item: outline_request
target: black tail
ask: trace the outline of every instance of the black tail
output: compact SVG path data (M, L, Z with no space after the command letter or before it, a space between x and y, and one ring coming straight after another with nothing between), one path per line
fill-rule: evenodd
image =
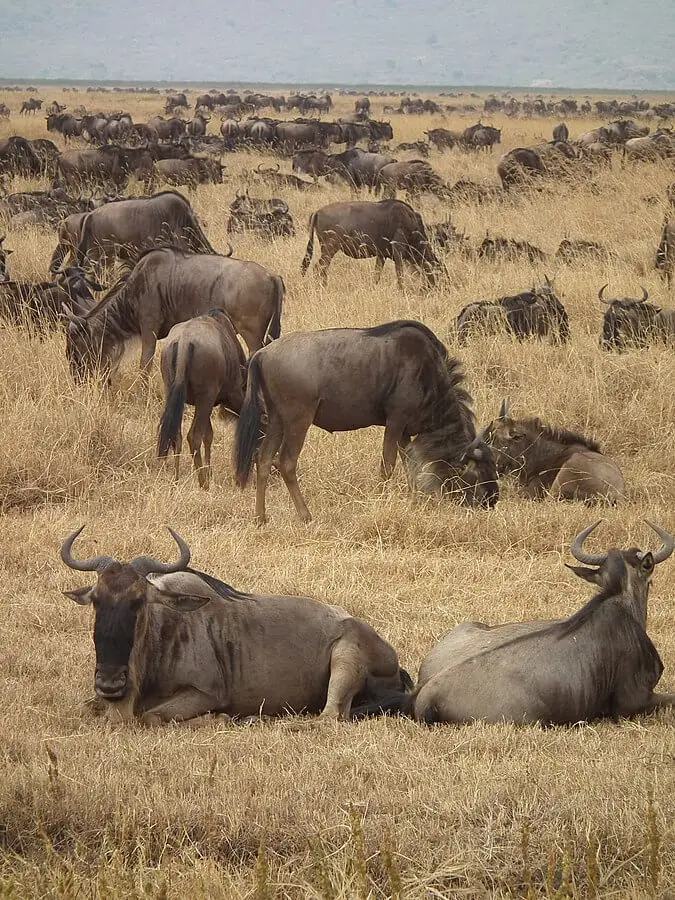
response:
M281 318L283 302L285 295L285 285L281 276L273 276L273 280L275 285L275 296L274 300L275 306L274 311L268 325L265 339L265 343L271 340L275 340L279 338L281 334Z
M260 350L253 355L249 361L247 387L244 402L236 426L234 450L234 465L236 482L240 488L244 488L249 480L254 459L260 445L263 436L261 430L262 410L262 400L260 390Z
M315 212L310 216L309 223L309 238L305 255L302 261L301 270L302 276L306 273L312 258L313 253L315 226L317 213Z
M187 352L181 362L181 371L177 372L177 359L180 345L177 341L173 346L173 350L171 364L172 382L159 425L157 448L157 454L159 458L166 458L170 450L176 451L177 442L180 437L187 390L186 380L194 352L194 343L190 341Z

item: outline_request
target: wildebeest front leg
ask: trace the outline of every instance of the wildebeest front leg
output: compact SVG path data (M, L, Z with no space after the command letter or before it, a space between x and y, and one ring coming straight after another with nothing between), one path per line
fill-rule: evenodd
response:
M381 463L380 467L381 477L386 480L390 478L393 473L395 466L398 448L403 441L405 431L404 427L401 423L394 420L388 420L385 429Z
M142 342L140 368L143 379L147 382L151 371L153 358L156 348L157 338L154 333L144 333L142 335Z
M194 688L186 688L169 699L147 710L140 715L141 723L148 726L157 725L173 721L179 722L191 720L211 712L217 711L215 699Z
M376 255L375 274L374 279L375 285L379 283L382 275L383 269L385 262L385 258L380 255Z

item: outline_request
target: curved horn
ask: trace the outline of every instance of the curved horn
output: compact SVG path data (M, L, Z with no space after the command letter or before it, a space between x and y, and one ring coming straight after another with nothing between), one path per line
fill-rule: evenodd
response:
M262 174L261 166L264 164L261 161L256 168L256 171L261 174Z
M222 254L227 257L231 257L233 254L233 248L229 241L227 243L228 249L229 252Z
M599 566L606 560L607 553L591 554L583 550L583 544L590 534L595 530L602 520L601 519L580 532L574 539L571 545L571 551L574 557L579 561L588 565Z
M642 285L642 293L643 295L640 301L641 302L646 302L648 298L648 291Z
M659 536L662 542L661 548L653 554L653 559L655 564L661 563L670 556L675 548L675 540L666 530L661 528L647 519L644 519L645 523Z
M274 168L274 174L278 173L280 169L280 165L278 162L276 165L276 168ZM272 168L268 171L272 172Z
M502 419L510 417L510 408L508 398L503 398L498 415L498 419Z
M604 299L603 298L604 291L608 285L608 283L606 283L606 284L602 286L598 293L598 298L600 302L610 305L611 303L612 302Z
M86 525L83 525L63 541L61 548L60 555L63 562L70 568L79 571L100 571L114 561L111 556L97 556L88 560L80 561L74 559L72 555L72 545L84 529Z
M240 190L242 189L237 189L235 197L237 198L235 199L241 199L244 195L245 197L245 193Z
M191 554L190 549L186 542L181 538L179 534L169 527L168 530L180 549L180 556L177 562L170 564L163 563L156 560L151 557L144 556L135 558L130 564L140 575L147 575L151 573L162 574L168 574L185 570L190 561Z

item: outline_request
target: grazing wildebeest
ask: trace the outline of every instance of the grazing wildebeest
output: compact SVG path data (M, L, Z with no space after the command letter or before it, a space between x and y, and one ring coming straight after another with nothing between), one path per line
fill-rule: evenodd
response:
M148 125L156 131L160 140L176 142L186 133L187 123L179 118L174 117L169 119L165 119L160 116L155 116L148 120Z
M444 269L430 245L422 218L407 204L398 200L384 200L379 202L363 201L340 202L327 205L311 215L309 222L309 240L300 271L305 274L312 258L315 231L321 246L321 253L316 269L323 283L327 285L327 270L335 254L340 251L354 259L376 258L375 280L379 281L386 258L394 261L398 283L402 286L403 261L423 272L429 286L435 285L437 274Z
M198 184L215 183L223 183L223 172L226 167L212 159L194 157L187 159L165 159L156 161L154 167L160 181L177 186L185 185L194 187Z
M180 549L180 558L171 565L143 556L124 564L104 555L87 560L74 560L71 547L84 526L63 541L60 558L73 570L98 573L96 585L69 591L66 596L82 605L94 604L94 622L96 710L127 722L136 718L148 726L170 721L195 720L209 713L245 716L321 713L322 718L349 718L352 703L366 702L375 688L409 686L410 678L399 666L396 652L369 624L349 615L344 609L304 597L282 596L253 596L239 591L209 575L188 568L191 550L178 534L169 530Z
M464 133L464 139L466 147L472 147L477 150L483 149L487 152L491 151L493 146L501 142L501 130L490 126L479 125L468 129Z
M58 156L57 167L64 183L75 188L81 188L94 182L107 186L111 184L117 189L124 189L131 174L147 181L152 174L153 156L146 148L125 148L112 146L94 149L64 151Z
M368 152L358 148L353 148L328 157L327 164L329 170L343 179L354 189L365 187L371 190L375 187L379 171L387 164L397 162L394 158L386 154Z
M592 258L599 259L607 259L610 255L609 251L599 243L583 239L570 239L566 238L561 241L554 257L566 263L571 263L579 259L588 259Z
M527 258L529 262L535 264L546 260L546 253L528 242L498 236L492 238L487 234L477 251L478 257L494 261L503 259L516 261L523 256Z
M220 405L222 413L228 412L238 415L243 404L246 373L246 358L229 317L222 309L213 309L206 314L174 325L169 332L161 351L161 369L165 393L165 404L159 425L157 451L160 458L165 458L173 447L175 463L175 479L178 480L182 438L181 429L185 403L194 406L195 410L187 439L200 487L208 489L211 476L211 449L213 434L211 415L214 406ZM203 444L205 464L203 468L201 450Z
M149 371L158 339L164 338L175 324L205 313L214 308L223 309L229 316L235 329L245 341L252 354L268 340L280 336L282 306L285 290L283 280L256 263L215 255L194 255L169 247L146 251L138 260L131 274L121 279L97 305L83 316L71 316L67 332L66 351L74 379L80 380L100 368L111 373L120 359L126 343L141 335L141 369L145 374Z
M469 304L460 311L456 324L459 343L464 344L471 333L477 331L487 334L507 333L521 340L528 337L542 338L548 336L556 343L565 342L569 339L569 320L565 308L555 293L552 283L546 278L543 285L513 296L503 297L495 301L479 301Z
M228 233L247 231L256 231L268 238L295 235L295 229L288 205L282 199L272 198L268 200L249 198L248 192L244 193L237 192L237 196L230 206L230 214L227 227Z
M516 185L527 183L534 176L542 176L547 171L537 151L530 148L515 148L502 156L499 161L497 171L502 183L503 188L507 190Z
M42 99L30 98L23 102L20 111L20 115L33 113L35 114L42 106Z
M495 184L491 184L475 182L469 179L460 179L451 187L447 188L445 196L450 203L457 202L462 204L467 203L473 203L480 204L495 201L503 197L504 195L502 188Z
M468 723L474 721L523 724L568 725L604 718L630 717L675 704L675 694L658 694L654 690L663 672L662 660L647 633L648 592L655 567L671 556L675 542L669 533L645 519L663 543L658 551L608 549L606 553L591 554L582 547L598 522L578 533L571 545L572 554L584 567L567 566L578 576L600 588L599 592L575 614L565 619L522 622L488 626L480 622L462 622L444 636L422 661L417 687L412 695L392 691L387 700L353 708L355 716L390 711L405 712L424 722Z
M553 129L553 132L552 136L554 141L568 141L569 137L569 132L568 128L564 122L557 124Z
M621 351L630 347L646 347L653 342L664 341L671 343L675 340L675 310L662 308L651 303L647 303L648 293L643 287L643 298L616 298L608 300L603 297L606 284L599 290L598 299L609 307L604 315L601 345L603 349Z
M398 190L405 190L410 198L425 192L431 193L443 198L447 192L447 186L426 160L412 160L408 161L388 163L380 168L377 174L375 184L375 192L377 196L381 191L386 199L394 199Z
M367 96L356 100L354 105L355 113L367 117L369 114L371 106L370 100Z
M41 332L49 331L65 320L68 311L75 314L82 314L95 303L91 290L100 291L104 288L87 277L83 270L77 267L69 267L59 274L57 283L50 282L0 281L0 316L15 325L21 326L27 325Z
M100 267L116 259L134 262L142 251L153 247L172 245L197 253L216 253L204 233L188 200L179 193L172 191L164 191L147 198L135 198L111 203L85 214L79 223L79 238L75 255L77 265ZM60 252L58 246L52 258L51 268L53 272Z
M486 440L494 451L499 474L515 474L521 491L530 499L542 499L546 496L564 500L600 501L614 504L625 495L625 483L618 465L602 453L597 443L581 435L544 424L539 418L514 418L510 412L508 401L504 399L497 418L485 428Z
M428 328L417 321L397 321L366 329L333 329L288 335L264 348L250 359L246 397L237 425L235 441L235 474L240 487L247 485L256 453L256 517L259 524L266 520L265 495L272 462L278 452L276 463L300 518L307 523L312 518L296 478L297 461L311 423L331 433L380 425L385 427L380 474L387 479L392 474L399 449L405 457L411 485L426 493L446 493L470 505L493 507L499 497L492 451L476 435L469 395L464 389L458 361L449 359L446 348ZM263 414L263 399L268 419L263 439L260 427Z
M675 218L671 218L667 213L664 220L660 241L657 250L655 262L655 267L666 280L668 287L670 288L675 270ZM670 204L675 206L675 185L671 185L668 192L668 199Z
M424 132L427 136L429 143L434 145L438 150L451 149L457 145L463 143L462 133L442 128L437 128Z
M6 282L10 281L10 277L7 257L13 252L13 249L2 246L7 236L2 236L0 239L0 283Z

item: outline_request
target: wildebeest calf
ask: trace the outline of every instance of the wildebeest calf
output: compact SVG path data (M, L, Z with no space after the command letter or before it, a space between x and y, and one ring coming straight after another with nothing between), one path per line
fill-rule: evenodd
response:
M182 447L181 425L185 403L195 406L194 416L187 438L200 486L208 490L211 474L211 447L213 436L211 414L214 406L220 405L223 416L227 411L239 415L244 397L246 362L243 350L229 317L220 309L213 309L206 314L175 325L169 331L161 352L161 369L165 392L165 404L159 427L158 442L158 457L165 458L172 447L175 459L175 479L179 478L180 455ZM205 463L203 468L201 451L204 445Z

